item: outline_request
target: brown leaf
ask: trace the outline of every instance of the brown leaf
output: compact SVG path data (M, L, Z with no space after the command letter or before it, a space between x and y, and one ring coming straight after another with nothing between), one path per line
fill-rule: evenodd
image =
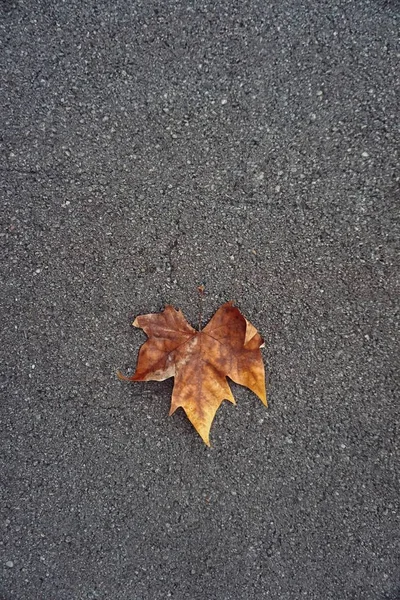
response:
M188 324L181 312L170 305L166 306L163 312L138 316L132 325L143 329L149 338L141 347L135 373L130 378L118 373L119 379L135 381L163 380L174 376L174 385L170 413L171 416L179 406L184 409L189 419L206 444L209 445L209 434L211 425L217 410L224 399L236 404L227 381L227 376L235 382L251 389L267 406L264 367L260 350L263 340L253 325L247 321L238 309L229 302L221 306L210 321L202 331L197 331Z

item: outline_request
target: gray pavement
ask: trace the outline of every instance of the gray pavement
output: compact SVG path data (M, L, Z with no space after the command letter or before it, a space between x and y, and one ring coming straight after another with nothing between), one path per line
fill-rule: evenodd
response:
M1 152L2 335L0 600L187 600L331 600L400 599L399 452L399 415L396 347L399 283L396 261L398 194L398 2L318 0L138 2L9 0L1 2ZM166 302L181 308L192 325L197 321L196 285L206 284L205 321L225 300L233 300L264 336L270 407L266 409L248 390L232 385L238 405L222 404L211 431L212 449L206 448L181 411L168 418L172 381L127 385L116 379L116 369L132 370L144 335L129 325L135 315L160 310Z

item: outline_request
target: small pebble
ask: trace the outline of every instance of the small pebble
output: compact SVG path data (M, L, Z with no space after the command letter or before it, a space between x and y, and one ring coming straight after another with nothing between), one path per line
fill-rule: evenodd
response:
M14 562L10 560L11 561L7 561L6 564L6 565L8 568L12 568L14 566Z

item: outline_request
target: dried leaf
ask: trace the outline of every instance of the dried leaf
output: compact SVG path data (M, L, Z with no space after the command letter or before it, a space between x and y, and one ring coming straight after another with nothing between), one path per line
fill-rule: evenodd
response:
M170 416L177 408L182 407L191 422L204 441L208 446L210 428L217 410L224 399L236 404L227 381L227 377L253 391L267 407L264 367L260 350L263 340L253 325L247 321L238 309L229 302L221 306L203 330L198 331L189 325L181 312L170 305L166 306L163 312L138 316L132 325L143 329L149 338L140 349L136 371L130 378L118 373L119 379L133 381L163 380L174 376L174 384L170 412Z

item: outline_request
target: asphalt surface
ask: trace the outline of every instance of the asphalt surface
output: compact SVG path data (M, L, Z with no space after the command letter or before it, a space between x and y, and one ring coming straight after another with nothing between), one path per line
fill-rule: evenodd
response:
M1 2L1 152L2 335L0 600L117 600L388 599L400 599L399 454L399 415L396 347L399 283L395 251L398 238L398 2L334 0L249 2L20 1ZM232 385L238 406L223 403L214 422L208 450L181 411L168 418L172 381L130 384L117 381L116 369L131 373L144 335L130 326L135 315L161 310L166 302L182 309L191 324L197 324L197 284L206 284L205 322L225 300L233 300L264 336L270 408L266 409L249 390Z

